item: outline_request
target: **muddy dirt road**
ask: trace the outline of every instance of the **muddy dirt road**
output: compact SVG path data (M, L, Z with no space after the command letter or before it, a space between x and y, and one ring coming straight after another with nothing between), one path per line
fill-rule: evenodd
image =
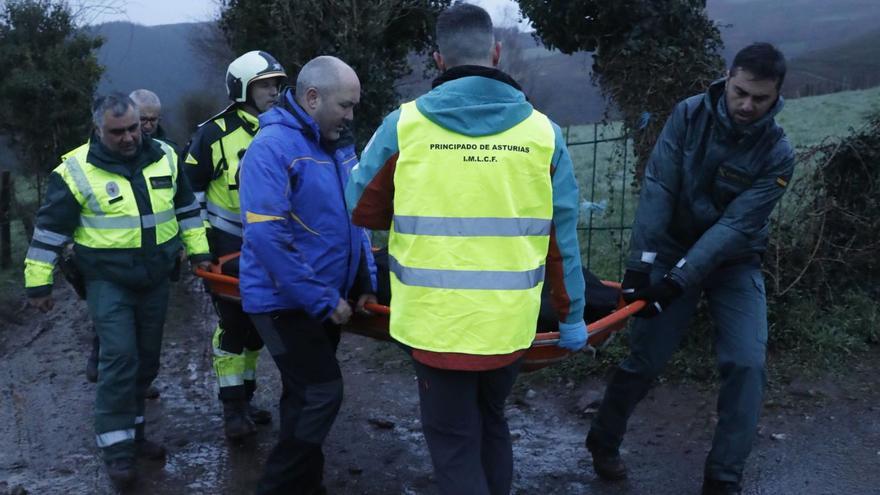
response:
M114 494L94 443L92 420L94 386L85 380L83 371L89 343L90 324L83 303L72 301L72 292L60 285L55 292L60 302L47 316L15 307L0 308L0 470L0 494ZM714 423L714 390L685 385L658 385L635 414L623 452L632 472L629 481L612 485L594 476L583 443L593 402L599 398L604 384L594 378L578 384L540 374L522 374L508 407L515 451L514 494L699 494L702 464ZM745 494L880 494L880 422L879 351L855 358L847 378L808 381L777 387L768 397L756 445L746 472ZM162 397L147 404L147 435L169 447L169 457L164 464L139 463L140 479L132 494L251 494L278 426L276 419L247 443L234 445L225 442L211 364L210 335L216 320L198 281L190 279L175 286L157 385ZM405 355L391 345L345 333L339 354L345 379L345 402L327 443L326 483L331 494L437 494L420 428L414 374ZM258 374L262 382L255 401L274 412L279 391L277 372L269 356L263 353Z

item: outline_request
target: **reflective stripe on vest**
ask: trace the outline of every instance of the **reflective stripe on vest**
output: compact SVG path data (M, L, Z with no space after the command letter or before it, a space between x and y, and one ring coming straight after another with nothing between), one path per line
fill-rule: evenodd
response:
M141 170L152 210L149 214L139 211L132 183L126 178L87 163L89 146L83 146L67 156L66 160L56 170L66 182L82 207L80 214L80 226L75 230L73 238L76 243L92 248L141 248L141 229L156 228L156 243L161 244L174 238L180 231L175 217L174 199L177 188L177 169L173 149L161 142L164 153L163 158L145 167Z
M34 230L33 239L48 245L60 247L72 240L72 238L68 236L60 234L37 227Z
M534 337L552 221L552 188L550 168L555 145L555 133L549 120L537 111L512 128L497 134L473 137L455 133L428 120L412 102L402 105L397 128L399 152L395 170L394 214L389 240L389 262L393 297L390 326L392 337L411 347L430 351L475 354L505 354L529 347Z
M206 205L207 215L207 221L213 227L238 237L242 237L242 228L240 214L229 210L215 203L209 198Z
M531 270L517 272L507 271L467 270L445 270L403 267L394 257L389 255L389 269L401 283L410 286L416 286L446 289L506 290L525 290L534 288L544 280L544 265Z

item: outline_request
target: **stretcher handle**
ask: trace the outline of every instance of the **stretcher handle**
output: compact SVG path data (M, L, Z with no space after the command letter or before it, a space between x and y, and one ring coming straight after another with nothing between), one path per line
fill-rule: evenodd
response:
M373 303L368 303L364 305L365 309L375 314L384 315L390 315L390 307L384 305Z
M642 310L646 306L646 302L642 300L638 300L614 311L614 312L598 320L587 325L587 336L588 340L593 337L601 335L607 332L609 328L619 323ZM559 332L548 332L539 334L531 346L554 346L558 345L560 334Z
M195 274L200 277L205 279L223 283L232 284L238 286L239 282L238 278L216 273L197 267L195 270Z

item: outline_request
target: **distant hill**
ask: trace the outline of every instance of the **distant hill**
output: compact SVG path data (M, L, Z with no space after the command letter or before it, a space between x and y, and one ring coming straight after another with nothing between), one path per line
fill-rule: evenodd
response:
M725 59L730 60L739 49L755 41L766 41L776 44L790 60L800 57L807 53L833 46L875 31L880 23L880 1L876 0L707 0L709 17L722 25L722 34L725 45Z
M206 23L185 23L150 27L124 22L113 22L96 26L93 31L104 38L105 42L98 55L99 61L106 69L98 89L99 94L115 90L127 93L140 87L155 91L162 101L164 126L181 145L188 137L187 124L183 123L182 105L186 97L196 94L215 102L216 112L226 103L224 80L225 67L215 71L208 70L205 57L196 52L191 38L201 36L207 28Z
M735 52L748 43L763 40L775 43L787 54L792 70L786 89L789 95L809 94L834 89L856 88L877 84L880 40L880 0L708 0L709 16L723 25L722 32L725 43L724 56L729 62ZM117 89L126 92L139 87L153 89L162 98L166 113L166 124L179 140L186 140L187 127L196 116L183 114L183 102L195 95L202 96L196 111L200 118L208 118L213 110L225 104L223 81L224 66L211 66L209 61L217 58L210 43L194 48L193 38L205 38L206 23L190 23L148 27L127 23L115 22L94 27L95 31L107 40L98 57L107 68L99 91ZM535 105L560 123L570 124L597 121L606 113L606 102L590 81L591 56L587 52L569 56L546 50L535 44L530 35L523 33L514 40L505 40L501 65L508 63L514 44L521 54L515 74ZM413 75L399 82L398 89L405 98L411 98L429 89L431 84L422 77L425 60L412 58Z
M788 79L786 85L789 89L788 93L792 96L805 96L829 93L847 90L867 88L880 85L880 29L831 47L805 53L790 62Z

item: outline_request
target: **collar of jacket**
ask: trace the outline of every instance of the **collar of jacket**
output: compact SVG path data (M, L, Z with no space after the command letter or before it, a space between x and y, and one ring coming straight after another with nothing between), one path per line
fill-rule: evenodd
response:
M152 138L142 137L141 146L137 154L132 157L127 158L112 152L104 146L97 134L93 132L89 142L89 148L87 159L89 163L112 173L127 177L131 177L137 172L148 165L157 161L163 157L164 153L159 145Z
M465 77L478 76L496 80L507 84L524 93L519 84L511 77L507 74L495 68L475 65L463 65L450 68L432 81L432 89L446 82Z
M278 107L292 116L299 129L311 139L316 142L320 142L321 136L319 126L295 100L295 91L291 88L286 88L283 93Z
M753 123L745 125L737 124L731 120L726 104L725 89L726 77L713 82L707 90L704 96L704 104L714 117L724 134L735 139L745 136L753 137L762 133L773 124L775 117L784 107L784 100L781 95L765 115Z
M242 126L251 136L255 135L259 128L259 121L258 117L253 115L247 111L239 105L236 109L235 113L242 122Z
M295 93L293 88L286 88L283 93L278 106L282 110L291 115L302 131L311 139L318 143L326 150L333 152L344 147L354 145L354 135L352 129L347 127L337 140L333 141L324 139L321 135L319 126L310 115L305 112L295 99Z

